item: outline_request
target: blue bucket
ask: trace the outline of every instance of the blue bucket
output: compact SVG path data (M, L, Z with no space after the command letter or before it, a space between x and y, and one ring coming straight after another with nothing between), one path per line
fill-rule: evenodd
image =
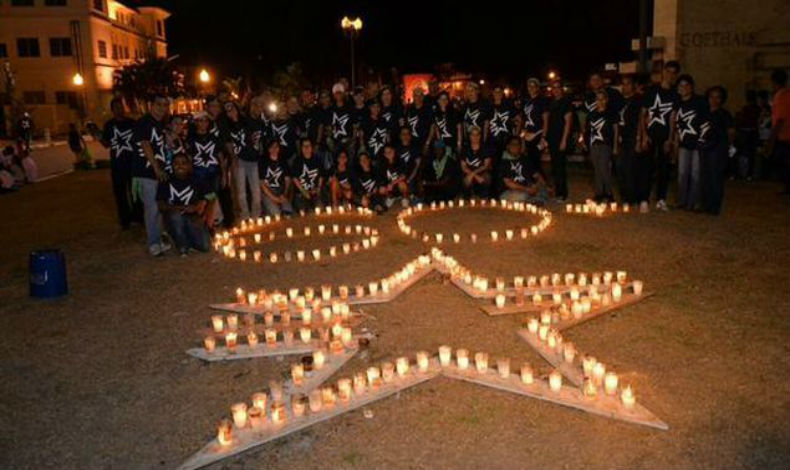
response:
M29 258L29 288L31 297L40 298L51 298L65 295L68 291L65 258L62 252L57 249L49 249L47 250L40 250L31 252Z

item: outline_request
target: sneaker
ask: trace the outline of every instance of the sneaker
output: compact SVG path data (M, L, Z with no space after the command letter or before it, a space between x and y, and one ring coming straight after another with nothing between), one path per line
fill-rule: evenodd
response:
M155 245L150 245L148 249L149 254L154 257L158 257L163 256L164 252L163 252L160 244L153 244Z
M163 254L168 251L172 248L172 245L164 241L163 241L161 242L160 243L160 249L162 254Z
M669 209L665 201L663 199L656 202L656 210L667 211L669 211Z
M649 210L649 205L647 201L642 201L639 206L639 209L640 213L648 213L650 209Z

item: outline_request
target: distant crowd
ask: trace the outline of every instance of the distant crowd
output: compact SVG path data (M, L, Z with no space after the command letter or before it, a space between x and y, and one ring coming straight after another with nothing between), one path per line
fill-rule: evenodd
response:
M590 73L587 92L575 102L560 83L551 83L544 89L538 79L528 79L524 95L510 100L503 88L494 87L489 100L484 100L476 83L468 83L463 100L452 99L446 91L414 89L409 104L387 86L372 96L341 81L316 96L311 90L277 101L265 94L248 93L237 99L226 93L206 97L204 110L188 116L168 115L170 104L165 96L151 96L147 113L136 121L128 117L121 98L111 102L113 117L105 125L99 139L110 149L113 186L121 224L125 229L137 216L133 199L141 202L149 252L156 257L171 248L162 238L160 219L181 254L208 249L210 234L218 224L231 228L237 219L306 211L318 206L359 205L382 213L394 204L448 200L460 197L498 198L542 204L568 200L567 155L574 148L587 154L594 170L595 200L628 202L643 211L667 209L673 162L677 161L677 192L675 207L718 214L722 207L724 180L728 172L750 175L765 110L753 100L739 115L738 123L726 109L727 91L718 85L698 95L692 76L682 74L678 62L666 62L659 83L624 74L617 85L607 85L599 72ZM766 151L784 165L787 184L787 163L790 158L790 100L784 71L773 73L774 88L772 124L765 145ZM732 169L732 155L747 155L746 169ZM542 156L549 155L550 167L544 170Z

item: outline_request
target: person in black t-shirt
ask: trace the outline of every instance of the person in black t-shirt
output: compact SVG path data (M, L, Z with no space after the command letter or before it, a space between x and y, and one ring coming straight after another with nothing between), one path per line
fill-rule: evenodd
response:
M466 88L465 93L466 102L462 112L464 139L468 141L468 133L472 127L478 127L484 131L483 140L487 141L488 133L487 135L488 126L491 115L489 106L480 99L480 95L479 86L475 83L469 83Z
M354 189L354 195L356 204L365 208L372 208L379 213L383 211L383 202L378 190L379 186L379 179L372 168L370 156L366 151L362 151L358 157L358 167L354 173L353 181Z
M149 112L136 123L133 138L138 155L133 166L133 184L142 202L144 210L144 217L149 254L153 256L160 256L170 249L170 245L162 241L161 236L159 211L156 196L158 182L165 182L169 178L164 168L165 164L164 122L169 106L169 100L164 95L154 95L149 104Z
M330 187L332 206L336 208L341 205L350 204L354 203L354 177L348 155L345 150L341 150L337 155L336 164L332 171L332 175L330 179Z
M381 116L388 125L391 136L402 126L404 125L403 112L401 106L394 98L393 91L385 85L380 92Z
M565 96L565 92L561 83L557 82L551 84L552 93L554 98L549 107L549 121L546 139L548 143L551 157L551 167L555 191L555 195L559 201L565 201L568 197L567 174L567 152L573 120L573 110L571 101Z
M369 110L366 101L363 87L359 86L354 89L352 96L353 102L352 118L355 126L362 126L364 122L369 115Z
M173 175L169 180L159 183L157 194L158 207L161 212L168 232L175 243L181 255L185 257L190 249L207 252L210 244L208 229L203 222L202 214L206 206L206 191L202 181L195 177L192 170L192 159L184 153L178 153L173 158Z
M334 104L329 108L328 121L326 127L328 131L326 136L327 147L334 156L338 153L340 149L346 150L350 155L354 153L355 133L354 122L352 108L346 102L345 88L341 83L337 83L333 86L332 91L334 98Z
M293 200L294 209L301 211L308 211L313 209L322 205L321 196L324 183L323 171L321 163L314 154L314 150L312 142L308 139L302 139L300 146L300 156L292 168L292 180L296 190Z
M507 139L513 135L514 123L516 112L511 102L505 98L503 87L495 87L492 94L492 102L490 107L488 125L484 132L483 140L487 143L494 149L494 154L499 156L504 149Z
M445 148L452 153L459 154L462 147L463 130L462 123L457 112L450 101L449 94L445 91L441 91L437 97L436 105L433 111L433 116L434 120L431 132L428 141L432 143L437 140L441 141L445 144Z
M493 159L490 152L487 151L482 141L482 134L479 128L474 127L469 130L469 140L462 150L460 160L462 175L462 184L464 197L469 198L473 196L483 198L488 198L491 184L491 175L493 164Z
M260 216L261 210L260 182L258 175L258 168L260 157L260 138L262 129L242 113L236 102L229 101L224 104L225 113L227 117L226 140L231 143L233 157L231 161L235 169L234 179L235 179L237 201L240 209L240 217L244 220ZM247 199L248 187L251 201Z
M193 119L195 125L194 130L187 138L185 148L187 153L192 159L194 176L203 181L208 192L206 199L208 203L204 213L206 225L212 229L214 222L214 215L216 207L216 200L222 184L221 178L226 162L223 154L224 148L220 138L210 132L211 121L207 112L197 112Z
M293 211L290 199L290 191L291 179L287 164L280 154L281 148L278 139L270 141L267 147L267 156L263 161L259 170L259 176L261 183L261 189L263 194L262 201L267 214L274 216L282 213L289 214Z
M622 94L615 88L604 85L603 77L600 71L596 70L588 76L588 84L589 90L585 93L583 103L585 113L589 114L597 109L597 95L599 91L606 91L608 98L608 102L607 106L610 112L615 113L619 113L624 103Z
M728 92L721 86L714 86L707 91L707 96L711 129L707 132L714 134L707 137L706 144L702 149L701 160L701 179L703 208L707 213L716 215L720 213L723 199L724 181L728 157L735 153L730 151L735 137L734 120L732 116L723 106L726 102Z
M376 100L372 100L368 102L369 114L363 121L361 128L357 130L359 142L359 148L364 148L370 155L377 164L384 146L390 142L390 125L381 115L381 104Z
M524 100L522 107L522 113L519 119L518 125L519 133L524 140L528 159L533 167L542 174L544 174L542 167L542 154L548 145L546 138L548 130L549 118L549 104L547 99L541 94L540 81L536 78L530 78L527 82L527 95Z
M105 123L101 137L101 142L103 146L109 149L112 187L119 221L123 230L127 230L133 220L141 221L140 214L135 214L132 198L132 165L136 156L133 139L135 121L126 116L123 102L121 98L115 98L109 103L113 117Z
M208 114L210 119L210 125L209 130L210 134L218 140L222 147L220 164L219 187L217 193L217 197L222 214L222 225L226 228L232 228L235 222L234 211L234 204L232 187L231 164L233 160L232 143L225 140L226 135L223 130L227 127L226 124L227 119L224 113L224 108L217 97L214 95L209 95L205 101L205 110Z
M422 147L414 141L410 128L405 126L400 129L399 136L399 143L396 148L397 158L403 164L406 177L406 182L409 188L410 194L414 194L418 191L419 175L419 171L421 166L422 156Z
M586 136L585 145L589 150L589 156L594 168L595 190L595 201L600 202L608 202L613 200L612 177L611 167L614 145L618 138L617 131L618 114L609 109L609 99L607 91L601 89L596 92L596 108L588 113L585 132Z
M421 181L422 185L422 195L425 202L430 203L436 201L446 201L454 199L460 191L460 166L457 159L441 138L433 143L433 152L423 168Z
M704 140L705 124L709 126L707 104L704 98L694 93L694 79L689 75L682 75L678 78L677 85L679 98L677 110L675 140L674 146L678 148L678 187L677 206L691 211L699 208L701 192L700 181L700 147Z
M644 96L642 126L642 147L656 176L656 209L665 211L669 208L666 203L671 167L670 157L673 149L677 103L678 99L675 82L681 66L675 61L669 61L663 66L661 82L653 85L647 90Z
M384 146L380 165L379 180L379 193L383 198L387 207L391 207L394 198L400 197L408 200L409 194L409 189L406 180L407 175L403 163L399 161L395 147L390 144Z
M288 99L284 110L279 110L272 119L270 123L271 134L273 138L278 140L280 155L285 163L291 163L295 158L299 136L299 108L298 101L294 95Z
M636 78L632 75L622 75L621 80L621 86L623 98L623 105L618 114L618 133L619 139L615 141L615 149L614 154L618 155L616 162L616 173L619 184L621 203L637 204L641 201L637 189L638 173L642 170L644 159L638 154L639 140L641 96L637 94Z
M541 176L531 165L527 157L523 154L520 137L513 136L507 141L506 148L501 158L499 172L504 190L499 198L511 201L526 202L541 205L546 204L548 192Z
M427 148L423 148L427 145L429 135L433 124L433 113L430 105L426 103L423 94L422 88L416 88L412 91L413 101L407 108L405 120L411 132L412 137L415 143L423 154L427 152Z

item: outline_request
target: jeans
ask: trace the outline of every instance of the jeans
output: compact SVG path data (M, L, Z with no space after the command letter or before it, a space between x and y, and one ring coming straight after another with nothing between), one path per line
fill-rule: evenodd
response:
M699 201L700 197L700 154L698 149L689 149L681 147L678 153L678 192L677 205L682 208L690 209L694 209Z
M549 148L551 157L551 166L552 176L555 187L555 197L562 199L568 199L567 172L567 158L566 151L560 151L558 142L553 142L549 144Z
M251 217L258 217L261 213L261 191L260 186L258 162L254 161L247 161L239 159L236 169L235 180L241 219L245 220ZM247 196L247 185L249 185L250 194L252 199L251 204L248 203Z
M501 199L513 202L525 202L541 206L547 202L548 196L546 189L541 187L536 195L530 195L525 191L511 190L513 189L506 190L500 194L500 199Z
M595 191L595 197L599 200L612 198L612 172L611 170L612 146L596 143L591 146L589 155L594 169Z
M191 248L197 250L204 252L208 251L210 243L210 238L209 233L201 217L193 215L192 216L183 214L175 210L165 212L164 217L165 225L177 248L183 252Z
M724 185L724 180L728 162L728 149L726 145L719 144L712 147L701 152L701 178L702 200L705 211L712 214L719 214L720 212L723 199Z
M265 195L264 195L262 199L263 205L265 209L266 214L273 216L278 215L282 213L293 213L293 208L290 202L286 200L285 202L281 203L274 202L274 201Z
M664 146L666 139L661 140L653 140L652 145L647 151L650 179L655 175L656 177L656 200L666 200L668 191L671 166L669 155L665 151ZM648 192L648 200L649 198L649 190ZM651 184L648 180L649 186Z
M148 247L161 244L161 231L159 219L160 214L156 197L157 196L158 182L156 179L139 177L134 180L139 189L139 196L143 204L144 218Z

